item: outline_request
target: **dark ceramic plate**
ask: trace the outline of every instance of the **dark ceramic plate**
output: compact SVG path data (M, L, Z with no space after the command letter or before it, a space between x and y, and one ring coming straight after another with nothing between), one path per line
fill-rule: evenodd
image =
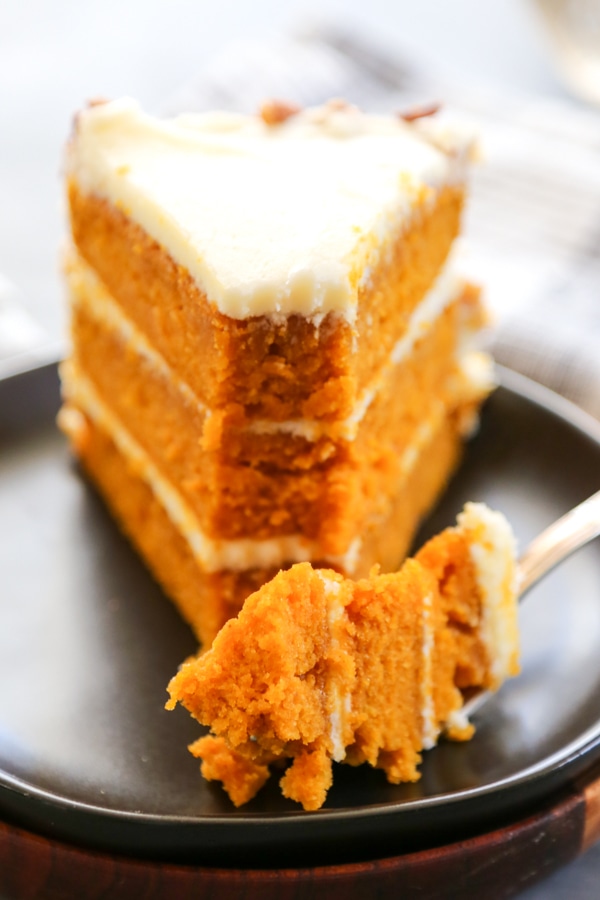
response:
M444 743L426 755L419 784L392 787L378 771L338 766L326 807L310 815L280 797L275 778L244 810L235 811L218 785L205 784L185 746L197 736L198 728L184 711L165 712L165 685L181 661L195 649L194 640L112 522L98 498L80 476L53 424L58 402L56 368L50 365L0 382L0 816L52 836L125 853L239 866L277 866L375 857L466 835L522 814L600 757L600 545L592 543L566 562L532 592L522 613L524 672L480 713L476 738L466 745ZM558 398L507 371L485 410L480 432L470 445L462 467L419 540L451 523L466 499L484 500L508 514L522 546L557 517L598 488L600 479L600 427Z

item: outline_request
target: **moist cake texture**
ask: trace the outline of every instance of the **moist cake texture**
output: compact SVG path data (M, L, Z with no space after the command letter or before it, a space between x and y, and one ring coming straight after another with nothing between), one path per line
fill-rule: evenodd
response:
M421 752L434 746L442 732L459 741L470 738L474 730L461 713L464 691L475 688L497 689L505 678L519 671L516 614L515 542L504 516L472 502L460 514L457 525L432 539L395 574L373 574L354 583L331 570L315 570L306 562L281 573L247 599L238 617L227 622L207 652L185 663L170 683L170 708L180 701L199 722L212 730L189 747L202 761L202 772L206 779L220 781L237 807L251 799L269 777L271 764L291 761L281 780L282 793L312 811L322 806L332 782L332 762L368 763L384 770L389 782L417 781Z
M304 111L272 125L258 116L202 114L161 121L145 115L134 101L126 99L92 106L78 115L67 155L67 181L72 239L65 262L71 309L72 356L62 367L64 406L59 419L83 465L162 585L206 646L251 591L282 569L306 560L356 578L366 575L375 562L388 571L400 564L420 520L445 485L493 381L489 359L476 348L485 317L478 290L462 277L453 244L459 231L471 141L441 128L365 114L340 102Z

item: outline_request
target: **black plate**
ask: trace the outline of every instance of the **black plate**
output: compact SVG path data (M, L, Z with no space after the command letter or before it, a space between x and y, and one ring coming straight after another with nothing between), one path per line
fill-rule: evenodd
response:
M50 835L120 852L209 862L213 864L276 866L373 857L462 836L520 814L593 763L600 754L600 547L596 542L580 551L533 591L523 611L524 671L480 713L476 738L467 745L444 743L425 755L422 780L416 785L391 787L379 771L338 766L325 808L308 815L280 796L275 778L246 809L235 811L218 785L204 783L186 746L199 732L185 711L165 712L165 685L183 658L195 650L194 640L112 522L98 498L80 476L52 422L58 403L56 368L50 366L0 382L0 811L3 816ZM466 499L483 500L507 513L523 546L550 522L600 487L600 427L568 404L514 374L504 372L503 385L487 404L480 433L470 445L463 465L420 540L450 523Z

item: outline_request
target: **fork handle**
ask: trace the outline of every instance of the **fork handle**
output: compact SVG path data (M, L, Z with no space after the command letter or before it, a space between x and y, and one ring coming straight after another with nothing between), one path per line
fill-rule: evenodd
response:
M572 553L600 534L600 490L555 522L531 542L518 563L519 585L520 598L539 580Z

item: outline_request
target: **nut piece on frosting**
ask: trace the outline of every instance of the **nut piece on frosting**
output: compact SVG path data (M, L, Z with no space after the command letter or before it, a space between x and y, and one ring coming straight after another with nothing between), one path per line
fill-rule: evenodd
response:
M440 110L441 106L439 103L431 103L425 105L415 106L407 110L398 112L399 118L406 122L410 122L435 115Z
M506 519L482 504L467 504L456 525L432 539L396 573L383 575L374 570L369 578L354 582L331 570L316 570L304 562L282 572L248 599L238 617L226 623L209 651L185 663L169 685L169 709L180 701L200 723L210 726L212 733L195 741L189 750L202 760L201 773L209 780L220 780L236 807L250 800L267 779L271 763L292 761L281 780L282 793L311 811L322 807L333 779L333 760L357 765L366 762L384 770L389 782L418 781L422 750L433 747L442 733L455 740L469 740L474 730L461 712L464 690L498 688L505 678L518 672L518 642L516 616L515 542Z
M301 111L301 107L291 103L284 101L273 99L263 103L260 108L260 116L266 125L276 125L281 124L297 114Z

